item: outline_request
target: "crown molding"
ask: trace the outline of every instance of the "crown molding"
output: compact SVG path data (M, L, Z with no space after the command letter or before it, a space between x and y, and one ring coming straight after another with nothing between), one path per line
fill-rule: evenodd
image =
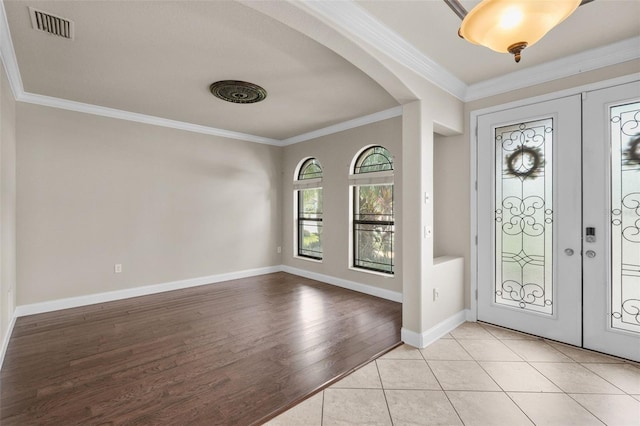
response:
M640 36L624 40L545 63L474 84L468 87L464 101L468 102L540 84L609 66L633 60L640 58Z
M13 95L16 101L89 114L135 122L215 136L277 146L285 146L361 126L401 115L402 107L400 106L358 118L283 140L269 138L169 119L138 113L48 96L25 92L11 38L3 1L0 1L0 59L4 65Z
M398 106L393 108L382 111L365 116L350 120L320 129L289 138L281 141L283 146L286 146L321 137L358 127L395 117L401 116L403 111L403 106Z
M17 101L84 113L118 119L153 125L203 134L258 143L272 145L281 146L282 144L280 140L200 125L174 120L132 112L79 102L25 92L15 100Z
M0 58L3 64L15 99L16 99L24 92L22 82L10 33L6 14L3 1L0 1Z
M640 37L635 37L535 66L470 85L463 82L371 15L353 0L332 1L300 0L307 9L322 16L343 31L364 41L373 46L386 55L462 101L468 102L548 82L581 73L633 60L640 58Z
M341 29L362 40L442 89L457 98L463 101L467 89L467 85L439 64L428 57L398 34L382 23L355 2L351 0L343 1L329 1L301 0L300 3L310 10L320 15Z
M467 102L543 83L608 66L640 58L640 37L636 37L580 53L468 86L371 15L353 0L327 2L323 1L301 0L300 4L312 13L319 14L343 31L373 46L386 55L462 101ZM402 115L402 106L396 107L282 140L264 137L121 110L25 92L15 54L3 1L0 0L0 59L4 66L14 98L18 101L96 115L233 139L278 146L286 146Z
M14 51L3 1L0 1L0 58L5 68L12 92L16 101L62 109L113 118L204 134L264 144L281 146L282 142L280 140L205 126L137 113L64 99L25 92L21 78L16 56Z

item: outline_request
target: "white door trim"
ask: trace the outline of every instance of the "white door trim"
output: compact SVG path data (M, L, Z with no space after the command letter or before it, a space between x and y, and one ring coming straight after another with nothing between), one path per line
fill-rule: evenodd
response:
M582 345L581 327L582 317L581 301L582 263L579 253L581 242L581 223L574 218L581 214L581 168L574 161L581 148L581 95L570 96L478 116L479 149L478 156L478 223L478 246L482 248L478 255L478 318L484 321L574 345ZM543 172L539 179L520 179L504 171L506 158L516 156L526 168L523 157L518 158L520 146L533 150L543 161L538 165ZM569 247L579 254L570 257L563 252ZM498 134L503 140L498 143Z

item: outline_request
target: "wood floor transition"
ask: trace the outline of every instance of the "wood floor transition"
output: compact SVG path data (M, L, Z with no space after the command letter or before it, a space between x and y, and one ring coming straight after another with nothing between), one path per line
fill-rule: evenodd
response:
M18 318L12 334L0 376L0 421L1 425L244 425L261 424L400 343L401 304L358 293L285 273L275 273L255 277L90 306Z

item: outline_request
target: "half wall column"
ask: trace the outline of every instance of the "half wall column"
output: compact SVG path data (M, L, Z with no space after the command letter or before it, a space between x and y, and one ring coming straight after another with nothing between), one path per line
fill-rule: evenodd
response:
M402 232L403 310L402 341L416 347L424 347L423 334L428 328L426 310L427 291L431 287L430 280L433 273L433 122L429 110L422 100L403 105L403 123L402 212Z

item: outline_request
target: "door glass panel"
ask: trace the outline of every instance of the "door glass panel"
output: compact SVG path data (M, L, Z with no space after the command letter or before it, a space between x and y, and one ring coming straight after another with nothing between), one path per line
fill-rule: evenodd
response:
M611 324L613 328L640 333L640 102L626 104L610 108L611 130L611 246L612 269L611 290Z
M495 128L495 241L496 255L494 293L495 303L545 314L553 314L553 253L552 158L553 118L538 120Z

